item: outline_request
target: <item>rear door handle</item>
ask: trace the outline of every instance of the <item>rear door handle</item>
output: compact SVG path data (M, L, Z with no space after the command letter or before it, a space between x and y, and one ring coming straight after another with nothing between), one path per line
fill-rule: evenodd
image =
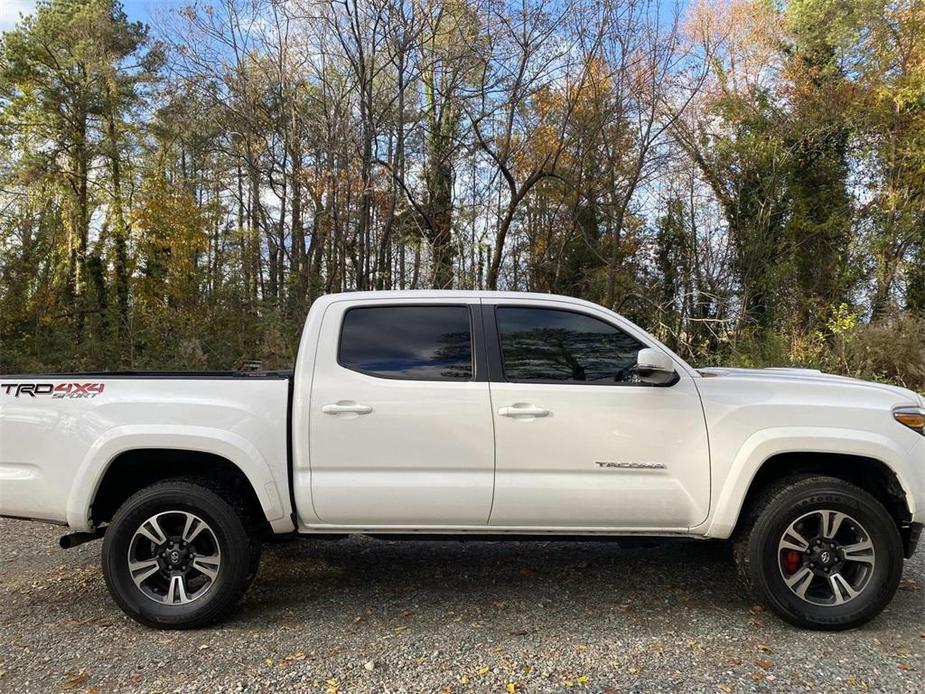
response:
M550 415L550 411L546 409L537 407L524 403L515 403L514 405L500 408L497 413L501 416L510 417L544 417Z
M367 405L356 403L339 402L337 403L326 404L321 407L322 413L334 415L343 414L356 414L361 415L371 413L373 408Z

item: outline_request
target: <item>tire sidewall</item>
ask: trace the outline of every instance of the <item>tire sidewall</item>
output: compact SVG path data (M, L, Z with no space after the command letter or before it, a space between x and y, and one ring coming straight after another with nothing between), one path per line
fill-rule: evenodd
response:
M209 490L188 485L164 485L137 493L129 499L115 515L105 534L102 551L103 572L109 589L119 606L134 619L146 625L164 628L192 628L214 620L239 598L251 572L250 539L240 519L226 502ZM185 511L197 515L210 526L217 540L222 559L218 576L205 594L188 604L172 606L160 603L146 596L135 584L128 569L128 553L130 544L137 530L146 519L166 511Z
M860 625L877 615L890 600L898 587L903 563L900 537L893 520L878 502L861 490L856 493L827 485L813 489L793 490L778 497L758 520L753 530L749 561L752 571L752 581L772 609L788 621L799 626L825 630L842 629ZM842 605L822 606L806 602L793 593L784 581L779 564L779 541L790 524L806 513L825 509L847 513L864 527L873 543L876 559L873 571L860 595Z

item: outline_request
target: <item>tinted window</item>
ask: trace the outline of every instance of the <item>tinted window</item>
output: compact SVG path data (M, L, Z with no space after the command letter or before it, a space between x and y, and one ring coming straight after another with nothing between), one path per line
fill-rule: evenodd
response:
M638 351L645 346L613 325L585 315L561 310L535 308L498 308L496 313L502 347L505 378L510 381L527 382L562 382L613 383L634 382L636 378L632 370L636 363Z
M397 306L358 308L350 309L344 317L339 352L339 362L347 368L378 376L409 379L469 380L473 375L469 311L467 307L445 306Z

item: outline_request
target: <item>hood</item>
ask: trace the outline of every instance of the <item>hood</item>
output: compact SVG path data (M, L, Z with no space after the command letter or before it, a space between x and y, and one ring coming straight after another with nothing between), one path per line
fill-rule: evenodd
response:
M913 391L902 387L829 374L815 369L787 368L779 367L755 369L740 368L710 367L697 370L705 378L744 379L755 381L815 385L836 385L843 384L847 386L868 388L893 395L897 400L925 407L925 399Z

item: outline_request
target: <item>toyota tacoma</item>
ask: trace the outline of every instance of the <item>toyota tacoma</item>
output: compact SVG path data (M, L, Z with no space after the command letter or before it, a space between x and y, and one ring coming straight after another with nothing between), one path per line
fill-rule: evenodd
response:
M875 617L892 598L925 521L925 403L918 394L899 387L796 369L695 369L635 324L593 303L552 295L489 292L401 291L328 295L315 301L307 318L293 372L44 374L0 376L0 515L67 525L62 547L102 537L102 573L116 603L133 619L156 628L189 628L207 624L230 612L256 574L262 542L272 535L513 538L674 537L732 540L739 571L761 601L790 623L814 629L845 629Z

